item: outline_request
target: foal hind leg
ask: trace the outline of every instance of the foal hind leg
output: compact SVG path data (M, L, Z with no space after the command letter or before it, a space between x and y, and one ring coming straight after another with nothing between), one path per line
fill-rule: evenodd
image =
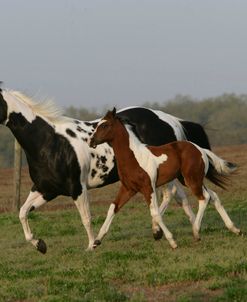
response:
M206 208L208 203L210 199L210 195L205 187L203 187L202 191L202 195L200 197L199 201L199 206L195 221L192 228L193 229L193 233L195 240L200 240L199 231L200 231L202 219Z
M219 198L217 194L213 191L208 189L208 191L211 197L213 202L216 209L220 215L226 226L230 231L238 235L241 233L241 230L235 227L234 223L232 221L228 215L226 211L221 203Z
M37 249L39 251L44 254L46 253L47 249L45 242L41 239L35 239L31 231L28 221L27 217L29 212L37 208L46 203L46 201L40 193L36 191L31 191L27 199L23 205L22 206L19 213L19 218L22 225L25 237L25 239L33 244Z

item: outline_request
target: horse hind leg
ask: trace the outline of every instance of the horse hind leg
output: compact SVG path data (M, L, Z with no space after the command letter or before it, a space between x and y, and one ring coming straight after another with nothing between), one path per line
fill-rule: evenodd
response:
M168 183L166 187L163 190L163 197L162 202L159 208L160 215L163 216L163 215L169 204L173 196L173 185L172 183ZM163 232L156 220L153 217L152 222L152 226L153 236L155 240L160 240L163 236Z
M232 221L221 203L219 198L217 194L213 191L208 189L208 191L210 195L216 209L219 214L224 222L226 227L232 232L238 235L242 234L241 233L241 230L235 227L234 223Z
M176 188L177 189L176 192L175 198L178 203L181 204L182 204L183 209L185 213L189 219L190 223L193 225L195 221L195 215L190 205L187 197L179 181L177 180L175 180Z
M41 206L46 203L46 201L40 193L36 191L32 192L31 190L27 199L23 205L22 206L19 213L19 218L22 225L25 237L26 240L30 242L35 246L37 250L44 254L46 253L47 249L47 247L45 243L42 239L35 239L31 231L28 221L27 217L29 212L40 207Z
M188 217L190 221L191 224L193 225L195 221L195 215L190 205L187 197L179 181L177 179L167 184L167 187L164 189L163 194L163 200L159 208L159 210L162 217L169 204L172 198L174 197L177 203L182 206L185 213ZM153 235L155 240L158 240L162 238L163 234L163 232L159 226L154 220L152 224Z
M163 195L162 202L159 208L159 213L160 211L161 216L163 216L169 204L172 199L177 193L177 184L175 180L166 184L164 188L163 189ZM158 223L157 223L153 218L152 223L153 236L155 240L160 240L163 236L163 232ZM176 197L176 201L179 203L180 203L180 199L179 201ZM156 193L158 189L156 189Z

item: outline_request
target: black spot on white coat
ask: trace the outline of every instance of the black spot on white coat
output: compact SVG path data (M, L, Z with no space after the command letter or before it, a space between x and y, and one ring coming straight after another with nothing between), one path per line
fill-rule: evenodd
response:
M66 129L66 133L70 136L74 138L77 137L76 133L70 129Z

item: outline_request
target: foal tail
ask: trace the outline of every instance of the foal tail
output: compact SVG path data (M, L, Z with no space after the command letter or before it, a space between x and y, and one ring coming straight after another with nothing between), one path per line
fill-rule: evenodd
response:
M237 165L231 162L224 160L216 155L211 151L206 149L203 150L205 151L209 162L209 166L208 171L206 175L206 179L207 178L216 185L224 189L226 189L227 182L229 178L229 175L233 173L237 169Z

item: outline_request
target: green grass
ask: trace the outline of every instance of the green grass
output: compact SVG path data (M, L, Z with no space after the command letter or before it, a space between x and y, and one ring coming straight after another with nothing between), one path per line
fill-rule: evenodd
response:
M26 243L17 214L0 214L0 301L138 301L176 301L180 302L221 301L247 301L247 259L246 238L236 236L228 231L212 206L208 207L203 220L201 234L202 239L199 243L193 241L191 227L181 208L171 206L165 216L165 222L176 238L179 248L173 252L165 238L158 242L154 241L152 237L150 216L146 205L135 200L131 202L117 215L107 236L101 245L94 252L86 252L87 240L85 232L76 209L40 212L31 213L29 221L33 232L46 241L48 248L47 254L43 255L34 250L31 244ZM236 193L233 198L225 192L227 210L233 220L244 232L247 227L246 217L247 213L246 201ZM94 231L98 231L104 219L108 207L106 204L92 203L93 221Z

